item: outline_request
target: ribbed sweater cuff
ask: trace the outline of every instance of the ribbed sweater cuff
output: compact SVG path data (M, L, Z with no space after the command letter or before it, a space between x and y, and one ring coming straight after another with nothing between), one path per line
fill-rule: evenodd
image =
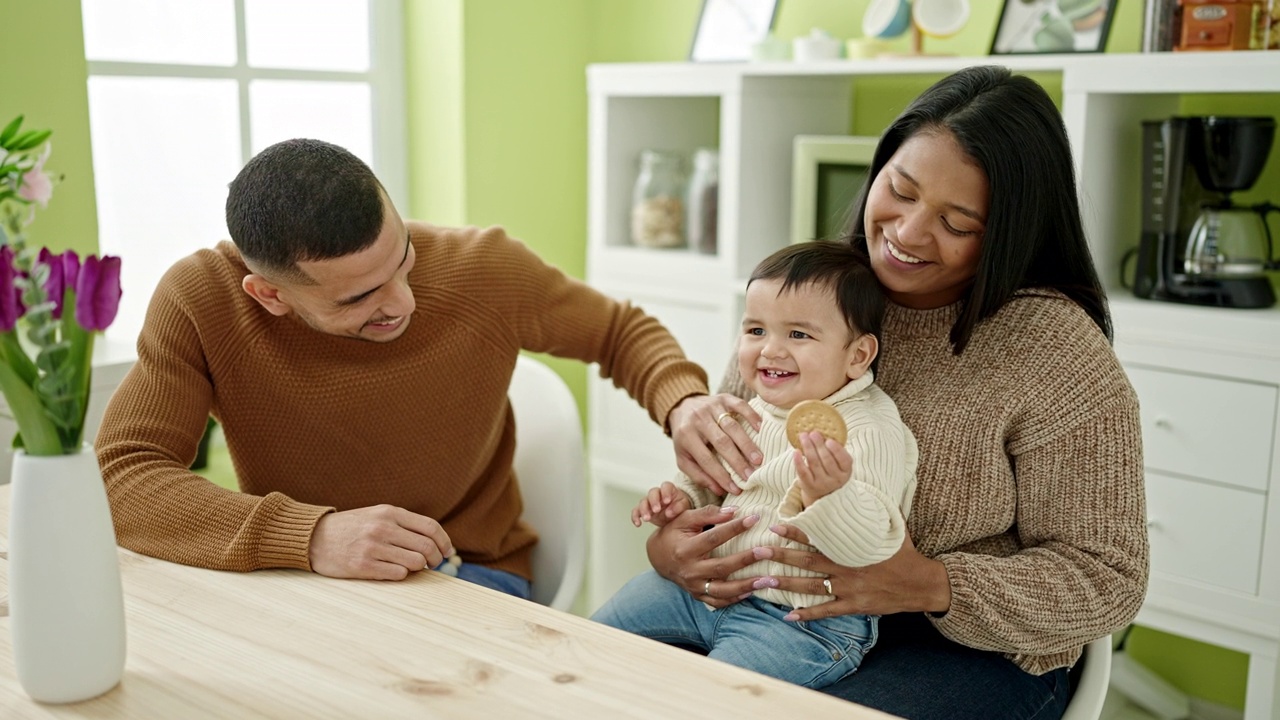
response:
M670 429L668 421L671 410L684 399L691 396L710 394L704 374L689 374L669 378L653 395L653 406L654 418L660 422L665 432L669 435Z
M875 487L850 481L847 485L819 499L809 507L801 510L799 483L794 482L780 509L780 519L804 531L813 545L837 563L851 567L860 567L880 562L892 556L902 545L905 535L905 522L893 507L892 501Z
M951 590L951 603L949 609L943 614L927 614L938 630L947 638L969 645L977 638L985 634L973 614L974 610L978 606L976 593L969 579L968 569L962 557L955 555L942 555L934 558L943 563Z
M260 568L288 568L310 570L309 557L309 546L311 537L318 520L324 515L335 510L335 508L305 504L285 497L275 509L262 531L260 546L259 562Z

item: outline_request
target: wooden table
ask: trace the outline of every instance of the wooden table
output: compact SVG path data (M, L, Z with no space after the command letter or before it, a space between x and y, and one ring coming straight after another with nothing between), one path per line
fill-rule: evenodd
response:
M336 580L298 571L274 570L242 574L196 569L119 550L127 616L128 656L122 684L98 698L71 705L41 705L30 700L18 684L13 664L7 607L7 552L0 560L0 718L498 718L558 718L793 717L868 720L890 716L591 622L432 572L417 573L402 582ZM9 491L0 485L0 551L7 550Z

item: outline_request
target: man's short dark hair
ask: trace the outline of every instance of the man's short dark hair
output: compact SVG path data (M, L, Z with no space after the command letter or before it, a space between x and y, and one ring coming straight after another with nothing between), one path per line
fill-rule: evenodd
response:
M809 285L830 289L853 337L864 332L873 335L879 340L887 302L881 286L867 263L864 255L845 242L814 241L790 245L776 252L758 264L751 275L748 284L760 280L781 280L780 294L794 288ZM878 366L879 354L871 364L873 372Z
M226 218L231 237L246 261L266 272L293 279L310 280L297 266L298 261L325 260L344 256L369 248L377 239L384 221L384 190L369 166L344 148L316 139L291 139L269 146L251 159L231 183L226 205Z

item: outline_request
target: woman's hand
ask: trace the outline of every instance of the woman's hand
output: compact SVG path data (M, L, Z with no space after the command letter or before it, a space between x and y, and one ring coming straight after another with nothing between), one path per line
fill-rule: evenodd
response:
M758 558L750 549L723 558L711 558L710 553L717 547L759 522L758 514L742 518L734 518L735 508L708 506L684 512L653 533L646 544L650 563L658 574L680 586L697 599L718 608L726 607L750 595L758 578L725 580L730 574L756 562Z
M675 444L678 468L696 482L719 495L740 493L740 489L720 462L721 457L744 480L763 460L761 452L748 436L741 422L745 420L758 430L762 419L746 401L728 393L708 396L698 395L685 398L672 409L668 416L668 425Z
M820 573L819 577L771 577L764 581L783 590L816 595L828 595L823 576L830 582L830 594L836 599L816 606L794 610L784 619L805 621L850 614L872 614L879 615L903 612L945 612L950 608L951 592L944 564L919 553L908 535L899 551L885 561L865 567L852 568L839 565L819 553L778 547L757 548L756 553L784 564ZM770 528L777 534L800 543L809 544L807 536L797 528L786 524Z

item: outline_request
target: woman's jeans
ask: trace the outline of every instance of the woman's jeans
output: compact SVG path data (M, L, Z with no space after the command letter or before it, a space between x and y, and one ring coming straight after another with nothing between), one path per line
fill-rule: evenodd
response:
M826 693L912 720L1058 720L1064 713L1071 691L1068 669L1062 668L1037 676L1025 672L999 653L976 650L948 640L939 633L922 613L906 613L881 617L881 640L855 675L822 690Z
M810 688L821 688L853 673L866 653L876 642L876 617L853 615L808 622L794 622L781 619L792 609L753 597L715 611L651 570L633 579L592 616L592 620L670 644L689 646L713 658Z

